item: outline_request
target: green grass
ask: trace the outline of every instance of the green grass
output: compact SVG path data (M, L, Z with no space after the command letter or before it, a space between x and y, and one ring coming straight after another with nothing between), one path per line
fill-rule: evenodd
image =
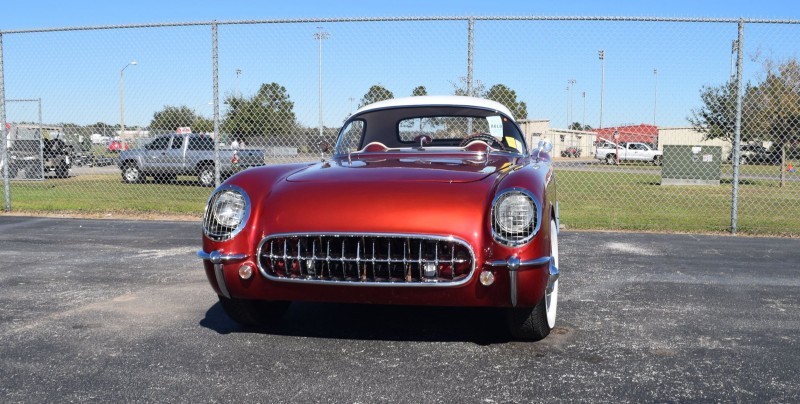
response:
M719 186L660 186L660 174L602 173L598 172L558 171L557 175L561 222L569 228L578 229L591 229L690 232L729 232L731 220L732 190L730 181L723 181ZM800 235L800 183L793 181L780 188L777 180L751 180L740 182L738 209L738 232L752 234Z
M593 229L676 232L728 232L731 220L731 183L725 180L718 186L660 186L660 173L587 172L557 169L558 195L562 222L568 229ZM200 217L211 189L195 185L195 179L187 177L183 184L123 184L118 174L81 176L65 179L49 179L42 181L12 181L12 209L18 213L66 213L96 215L110 214L121 215L176 215ZM742 180L740 187L738 231L745 234L800 235L800 181L789 181L781 188L775 179ZM767 167L753 166L753 170L760 171Z
M175 184L157 184L153 183L135 184L123 184L119 174L76 176L68 179L47 179L43 181L13 181L11 189L12 211L17 212L71 212L85 214L112 213L125 214L146 214L187 215L200 217L211 189L195 185L192 181L179 182Z

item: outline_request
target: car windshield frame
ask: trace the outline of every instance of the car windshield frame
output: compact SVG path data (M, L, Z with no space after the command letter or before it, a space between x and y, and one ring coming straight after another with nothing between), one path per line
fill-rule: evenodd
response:
M411 141L401 138L401 122L416 119L424 120L434 118L456 117L480 119L486 120L492 116L498 116L502 124L502 139L495 138L506 147L499 149L493 148L493 152L514 154L528 156L528 148L524 134L517 124L508 116L497 110L472 106L449 105L443 106L426 106L403 106L369 110L350 117L342 126L337 137L334 155L340 156L363 151L368 144L379 143L385 146L387 150L396 151L434 152L463 150L459 143L469 137L477 135L473 133L463 137L433 138L431 143L426 143L422 149L416 140ZM350 126L355 121L364 122L359 141L355 143L351 137L347 138ZM506 138L513 138L513 143Z

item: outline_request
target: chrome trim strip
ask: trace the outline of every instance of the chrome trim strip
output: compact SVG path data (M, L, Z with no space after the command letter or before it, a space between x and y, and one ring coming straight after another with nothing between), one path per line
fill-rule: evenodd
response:
M550 259L549 274L548 281L546 289L546 293L549 294L553 292L555 283L558 279L560 275L558 269L554 264L554 260Z
M476 271L477 264L472 246L464 240L453 236L440 236L420 234L388 233L337 233L310 232L306 233L286 233L272 234L265 237L260 242L255 255L259 271L265 278L273 281L290 283L347 286L376 287L455 287L463 285L471 281ZM399 282L368 282L290 278L276 277L268 274L262 265L261 258L264 245L271 239L295 237L380 237L401 239L406 238L411 238L458 243L468 250L472 263L469 274L462 280L451 282L440 282L433 280L415 283ZM315 257L322 261L340 260L332 257L328 253L327 257ZM413 261L405 258L392 260L393 263L405 263ZM357 259L344 259L348 262L355 262Z
M524 267L540 266L551 262L551 257L548 256L530 260L519 261L519 270L523 270L530 269ZM495 260L493 261L486 261L485 265L493 267L509 267L509 260Z
M217 283L220 290L223 296L227 298L231 298L231 296L224 279L223 264L214 264L214 272Z
M213 264L218 264L223 262L243 260L250 256L247 254L224 254L219 250L215 250L208 253L201 249L197 253L198 258L205 260L209 260Z

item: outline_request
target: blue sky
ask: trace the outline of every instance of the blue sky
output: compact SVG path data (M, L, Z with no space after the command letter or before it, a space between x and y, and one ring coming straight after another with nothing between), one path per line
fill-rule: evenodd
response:
M516 90L519 98L528 104L529 118L550 119L554 126L564 126L569 118L598 126L601 70L596 50L606 50L604 86L604 126L654 121L665 126L685 126L687 113L697 105L701 86L724 83L730 72L730 41L736 37L736 24L688 24L587 22L478 22L475 31L475 77L488 87L501 82ZM169 29L68 32L29 35L7 34L3 39L7 99L42 97L45 122L119 123L119 70L134 58L139 63L125 70L125 124L147 125L153 113L165 105L186 105L205 115L210 115L211 87L210 38L208 26ZM628 16L800 19L800 7L788 1L466 1L235 1L31 1L6 3L2 8L1 30L191 21L400 16ZM455 82L466 73L466 24L458 22L367 24L323 23L332 37L324 42L323 96L325 125L338 126L372 84L382 84L399 96L409 95L414 86L425 85L431 94L451 94ZM274 81L285 86L294 100L299 121L305 125L316 126L318 111L318 44L312 37L317 24L223 26L220 30L220 97L234 93L253 94L262 83ZM779 60L800 55L800 26L747 26L745 78L756 81L765 57ZM7 104L8 121L33 120L36 110L26 102ZM573 78L576 82L569 91L566 84Z

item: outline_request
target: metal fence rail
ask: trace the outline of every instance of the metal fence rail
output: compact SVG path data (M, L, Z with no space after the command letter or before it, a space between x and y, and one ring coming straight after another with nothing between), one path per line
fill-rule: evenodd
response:
M620 17L460 16L217 21L97 26L0 31L0 117L2 136L0 155L6 210L185 214L200 215L211 186L242 167L240 158L258 158L261 165L318 160L320 141L332 141L341 123L363 103L399 96L457 94L491 98L510 107L532 144L540 138L552 139L559 175L562 222L574 228L590 228L800 234L800 175L793 168L800 163L800 66L797 61L799 20ZM213 142L187 145L200 148L211 160L193 161L191 169L172 171L126 164L127 148L157 152L161 168L183 163L175 132L206 133ZM41 118L37 123L31 103L13 102L20 99L40 101ZM39 159L20 150L38 139ZM32 139L24 139L25 129L38 123L40 129ZM36 170L38 181L24 180ZM69 164L68 178L63 178L64 164Z

